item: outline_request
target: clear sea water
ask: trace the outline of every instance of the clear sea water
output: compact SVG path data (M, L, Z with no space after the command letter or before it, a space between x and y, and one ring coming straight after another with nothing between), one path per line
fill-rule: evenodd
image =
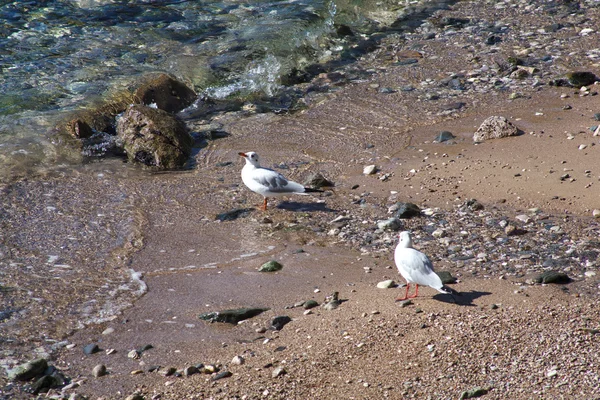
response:
M81 162L77 149L65 149L65 144L52 135L55 126L67 113L87 107L133 85L139 77L152 72L167 72L185 82L206 98L219 99L276 98L288 83L285 78L314 65L342 61L356 42L372 33L384 30L394 22L407 4L416 1L367 0L61 0L21 1L0 1L0 172L0 180L13 174L22 175L34 169ZM349 27L354 36L337 33L340 26Z

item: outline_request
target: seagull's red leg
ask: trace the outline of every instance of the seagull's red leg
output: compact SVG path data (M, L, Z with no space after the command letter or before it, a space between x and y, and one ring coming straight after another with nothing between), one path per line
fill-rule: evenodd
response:
M415 293L412 297L411 295L410 298L416 298L418 295L418 291L419 285L417 284L415 284L416 288Z
M267 207L267 199L265 196L264 201L262 208L263 211L266 211Z
M407 299L408 299L409 284L407 281L405 295L403 298L398 297L394 300L399 301L403 301Z

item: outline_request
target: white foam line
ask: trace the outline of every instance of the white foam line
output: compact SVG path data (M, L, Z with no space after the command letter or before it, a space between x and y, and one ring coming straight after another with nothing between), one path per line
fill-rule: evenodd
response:
M142 280L143 278L143 273L141 272L137 272L132 269L130 269L131 278L133 282L137 283L139 285L139 289L133 293L137 295L141 295L145 294L148 290L147 284Z

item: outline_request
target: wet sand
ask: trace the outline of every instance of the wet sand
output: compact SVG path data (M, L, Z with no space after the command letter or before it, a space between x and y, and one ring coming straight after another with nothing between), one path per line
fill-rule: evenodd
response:
M228 137L212 141L196 155L196 168L192 171L151 175L105 174L127 194L139 218L140 238L134 235L120 271L140 271L149 291L114 320L89 326L66 337L76 347L57 352L53 363L82 386L73 391L93 398L119 399L138 391L149 399L218 398L458 398L462 392L479 386L489 388L488 398L598 397L599 346L591 329L598 329L597 277L576 275L572 284L561 286L527 284L531 274L500 274L477 270L477 263L466 264L435 257L436 267L460 277L455 289L465 293L456 303L430 289L423 289L413 305L402 309L394 300L401 289L378 290L375 284L387 278L402 283L393 264L394 233L382 233L381 243L372 247L329 233L332 220L340 215L351 216L363 235L372 233L377 221L391 217L386 209L397 201L410 201L424 208L440 208L457 232L470 230L456 207L475 197L487 210L510 219L535 207L563 225L561 241L594 240L600 228L591 211L600 207L598 140L589 130L600 107L600 95L580 96L574 88L522 86L526 94L511 101L507 92L463 92L437 100L422 101L422 91L383 93L378 89L443 77L473 67L464 47L451 47L443 40L426 41L423 59L414 67L387 65L379 52L360 62L375 69L371 80L344 86L322 98L304 113L280 116L263 114L221 119ZM220 223L215 216L230 209L255 207L263 199L244 188L238 175L244 162L236 153L250 150L259 152L266 166L286 165L282 172L300 183L311 173L320 172L336 183L334 194L317 197L301 197L270 201L267 213L254 209L248 216ZM490 115L505 115L524 133L519 136L473 144L472 135L482 121ZM237 326L205 323L197 318L199 313L248 306L268 307L272 310ZM234 376L213 382L207 374L176 378L145 371L151 366L182 368L199 363L215 363L232 372ZM299 301L314 299L320 303L336 290L345 301L333 312L320 308L305 316L302 308L286 309ZM281 331L256 332L277 315L289 315L294 320ZM425 228L440 221L423 217L406 221L403 226L428 238ZM259 273L256 268L272 258L281 262L285 269L274 274ZM117 353L85 356L81 348L91 342ZM443 254L443 242L426 240L416 243L418 248ZM441 130L451 131L457 138L450 144L432 142ZM129 351L149 343L154 347L135 360L127 357ZM90 376L93 366L105 363L110 374L100 378ZM445 106L460 100L467 105L457 112L443 113ZM362 175L364 165L376 164L380 171L375 177ZM244 366L230 363L235 354L247 358ZM270 374L279 365L288 372L277 379ZM500 44L499 53L510 52L512 42ZM597 69L591 61L579 68ZM463 4L452 16L468 10ZM597 260L587 270L596 271ZM451 239L461 241L458 232ZM232 161L222 168L218 163Z

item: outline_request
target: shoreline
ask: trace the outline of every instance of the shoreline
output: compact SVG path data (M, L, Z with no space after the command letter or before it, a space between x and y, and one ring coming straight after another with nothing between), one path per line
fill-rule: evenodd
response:
M416 40L400 47L421 46L424 56L417 67L390 66L382 61L390 50L384 46L361 62L380 66L370 81L346 86L303 113L283 116L255 115L241 120L222 120L230 136L213 142L196 156L197 169L187 173L139 177L128 191L147 220L143 244L127 264L143 274L150 291L114 321L81 329L67 339L77 346L57 352L55 366L83 385L72 391L96 398L123 398L137 390L147 398L230 397L308 398L455 397L477 386L489 387L487 398L529 398L533 396L596 395L593 373L586 374L570 358L584 357L588 365L596 365L598 345L586 329L594 329L600 309L592 303L599 289L596 275L584 275L599 268L594 241L600 228L590 211L600 207L600 172L593 168L599 146L589 129L600 106L600 96L577 97L575 89L516 84L523 96L511 101L507 92L458 91L433 84L463 70L467 80L472 63L465 55L439 69L434 66L466 50L459 45L441 52L444 45L470 40L468 33L439 31L441 40ZM376 222L391 217L386 209L397 201L410 201L424 208L439 208L433 216L403 221L403 227L419 233L415 245L431 257L437 270L448 270L460 279L455 289L466 292L466 307L456 307L426 289L410 307L401 308L392 301L397 293L374 286L386 278L401 283L391 257L395 243L393 232L375 233ZM257 150L268 165L286 163L285 175L300 182L311 172L321 172L336 183L336 193L329 197L271 201L267 214L255 210L246 217L223 223L213 221L216 214L235 208L254 206L260 199L240 184L237 151ZM248 305L270 306L272 311L236 327L209 326L196 317L202 312ZM525 134L472 145L472 133L489 115L505 115ZM182 367L201 362L219 364L234 375L216 382L206 375L173 378L146 371L151 365ZM559 287L526 283L556 255L567 260L568 273L576 282ZM331 312L320 308L309 314L284 307L312 297L320 303L335 290L347 301ZM255 332L274 317L288 312L294 321L280 331ZM255 269L271 257L283 261L284 271L268 277ZM116 354L83 356L81 348L90 343L117 350ZM529 231L522 236L508 237L499 224L503 219ZM431 141L443 129L455 133L455 144L435 144ZM154 346L138 359L127 359L128 351L148 343ZM107 377L91 378L92 367L104 362L111 372ZM460 207L473 197L485 205L480 214ZM401 88L408 84L429 89L383 93L381 88ZM375 163L381 172L374 176L363 176L362 167ZM469 9L464 3L441 15L461 15ZM350 218L348 224L340 227L330 224L338 215ZM468 259L452 258L450 246L463 246L456 252ZM238 366L231 362L235 354L245 357L246 363ZM568 351L559 355L551 344L553 340ZM532 21L515 10L518 24ZM286 369L285 375L271 377L277 366ZM215 269L184 269L215 263ZM436 239L431 233L440 228L446 235ZM508 51L510 43L501 42L499 52ZM216 165L227 160L234 163L224 168ZM528 223L514 218L525 213ZM417 358L404 364L397 358ZM419 100L434 94L441 99ZM466 357L469 351L482 357ZM576 312L586 318L569 317Z

